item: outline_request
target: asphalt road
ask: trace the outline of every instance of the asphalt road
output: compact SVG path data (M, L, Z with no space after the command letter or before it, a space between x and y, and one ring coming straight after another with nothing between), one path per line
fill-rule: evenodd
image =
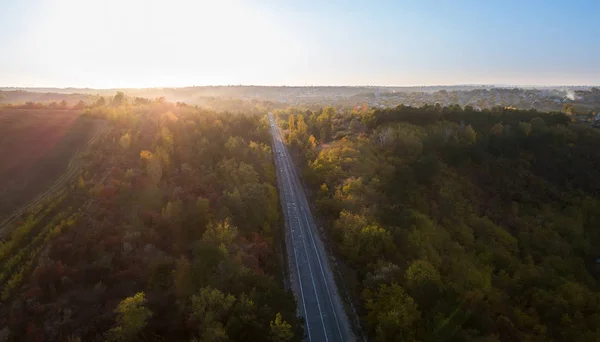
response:
M277 171L278 183L283 211L286 219L286 244L292 285L298 304L298 311L301 317L305 317L305 328L307 341L353 341L354 337L352 333L341 301L339 297L327 255L310 211L306 197L286 147L283 143L281 133L272 114L268 114L273 140L273 150L275 157Z

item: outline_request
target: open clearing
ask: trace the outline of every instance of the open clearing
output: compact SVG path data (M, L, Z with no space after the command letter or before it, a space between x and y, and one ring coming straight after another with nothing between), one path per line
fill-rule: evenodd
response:
M80 117L80 111L66 110L48 110L0 109L0 176L0 222L4 221L14 211L24 206L49 188L66 170L69 162L79 149L86 145L87 141L94 135L100 125L98 121Z

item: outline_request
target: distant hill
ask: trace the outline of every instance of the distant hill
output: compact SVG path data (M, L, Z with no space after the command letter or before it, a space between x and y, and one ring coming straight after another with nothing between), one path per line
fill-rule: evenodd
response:
M572 102L581 111L597 112L600 108L598 101L590 101L590 97L579 94L592 91L590 86L572 86L524 87L489 85L420 86L404 87L364 86L253 86L234 85L230 86L199 86L176 88L138 88L116 89L66 88L0 88L0 104L34 102L48 103L54 101L59 102L64 100L70 103L95 101L101 96L110 97L120 90L131 98L139 97L151 99L162 97L171 102L183 102L217 110L229 111L235 108L242 108L262 101L263 105L288 106L320 107L326 105L349 108L359 105L366 105L372 107L394 107L400 104L416 106L431 104L470 106L477 108L490 108L496 106L511 106L522 109L536 109L544 111L561 111L565 102Z

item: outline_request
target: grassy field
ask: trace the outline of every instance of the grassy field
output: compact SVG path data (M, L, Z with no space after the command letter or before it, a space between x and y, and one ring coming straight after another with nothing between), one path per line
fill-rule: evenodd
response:
M80 111L64 110L37 110L5 109L0 111L0 173L0 224L8 218L16 211L46 192L69 168L69 163L73 156L86 145L90 138L96 134L100 125L98 121L79 117Z

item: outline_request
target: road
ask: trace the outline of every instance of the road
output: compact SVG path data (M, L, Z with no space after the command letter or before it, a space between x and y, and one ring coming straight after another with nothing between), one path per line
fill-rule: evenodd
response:
M270 122L277 175L282 207L286 220L286 247L288 254L290 276L292 285L298 304L298 312L305 320L305 329L307 341L353 341L354 339L343 305L339 297L327 255L310 211L307 199L286 147L283 142L281 131L277 126L273 115L269 113L268 117Z

